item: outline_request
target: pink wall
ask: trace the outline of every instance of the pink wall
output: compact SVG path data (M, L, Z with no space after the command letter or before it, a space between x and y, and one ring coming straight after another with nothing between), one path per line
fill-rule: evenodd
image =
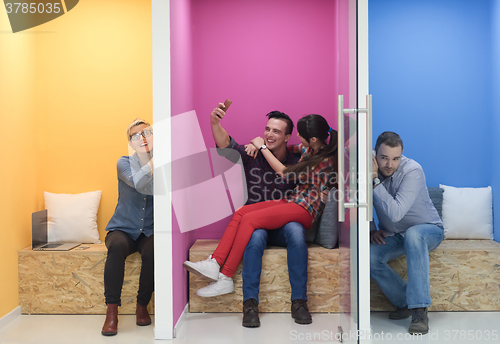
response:
M209 121L209 114L218 103L228 98L234 101L222 125L242 145L258 135L263 135L266 119L265 114L273 110L279 110L288 114L295 122L305 114L318 113L326 117L336 129L337 89L336 62L338 58L336 38L336 1L328 0L264 0L242 1L220 0L192 0L193 46L194 103L207 147L214 147ZM214 225L197 230L197 238L220 238L229 218ZM294 131L292 143L299 142Z
M249 1L219 0L171 0L172 92L172 116L195 109L206 146L214 147L209 121L209 114L218 103L230 98L233 103L223 123L223 127L242 144L263 133L266 120L265 114L273 110L279 110L288 114L295 122L305 114L316 113L323 115L333 128L337 129L337 94L348 92L348 67L347 34L340 34L345 28L348 14L338 15L348 9L341 4L346 0L255 0ZM173 231L174 324L187 302L187 276L180 263L187 258L189 248L197 238L220 238L228 222L227 218L193 232L181 234L177 222L174 217ZM294 129L292 143L298 143Z
M232 107L223 125L243 143L263 132L266 113L277 109L289 114L294 121L309 113L320 113L333 121L336 117L336 83L335 62L337 58L336 43L335 0L264 0L242 1L220 0L193 0L193 59L195 108L202 123L202 128L208 145L213 146L208 119L208 115L218 102L228 98L233 100Z
M193 94L192 63L191 8L191 4L190 0L172 0L171 5L171 79L172 116L189 111L194 109ZM173 243L172 247L173 299L173 314L174 324L177 322L184 308L188 301L187 280L187 273L182 266L182 262L188 259L188 251L194 240L192 232L181 234L175 217L172 223Z

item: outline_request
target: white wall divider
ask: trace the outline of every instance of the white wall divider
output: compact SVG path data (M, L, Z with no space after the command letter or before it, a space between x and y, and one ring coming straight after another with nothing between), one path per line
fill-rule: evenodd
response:
M153 51L153 128L157 125L162 128L162 135L155 135L155 191L154 202L155 214L154 218L155 236L155 339L173 339L173 298L172 275L172 217L170 192L171 188L171 171L169 162L171 155L171 132L170 128L171 106L170 51L170 0L152 0L152 29ZM157 165L159 160L167 163Z

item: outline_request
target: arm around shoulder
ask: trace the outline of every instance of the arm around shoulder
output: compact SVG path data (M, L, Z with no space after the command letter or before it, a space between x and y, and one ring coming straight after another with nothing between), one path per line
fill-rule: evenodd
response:
M261 149L259 148L264 147L264 143L265 143L264 139L260 137L256 137L250 142L258 149L260 149L260 151L263 155L269 164L273 169L276 173L283 177L283 171L285 170L286 166L282 164L270 150L266 148Z

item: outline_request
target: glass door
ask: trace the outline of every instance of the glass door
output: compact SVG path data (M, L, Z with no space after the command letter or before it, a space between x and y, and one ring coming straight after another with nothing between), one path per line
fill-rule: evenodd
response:
M370 330L369 307L370 300L369 291L369 224L372 215L370 170L371 164L371 98L368 94L368 0L348 0L348 63L348 87L344 95L339 95L338 104L339 158L339 270L339 284L340 288L339 303L340 320L339 335L342 343L356 343L368 338Z
M358 283L357 278L358 272L357 268L358 216L358 201L357 197L358 191L358 166L357 162L358 150L357 120L358 114L354 112L350 113L344 111L344 97L339 95L339 149L339 196L339 289L339 310L341 317L339 332L342 342L357 342L352 334L358 332ZM351 105L355 110L357 101Z

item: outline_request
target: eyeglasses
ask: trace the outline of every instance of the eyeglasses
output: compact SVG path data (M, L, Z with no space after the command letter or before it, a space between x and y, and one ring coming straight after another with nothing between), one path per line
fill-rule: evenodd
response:
M138 132L134 134L130 137L130 140L135 141L139 140L143 137L145 138L150 137L153 133L153 131L149 129L146 129L141 132Z

